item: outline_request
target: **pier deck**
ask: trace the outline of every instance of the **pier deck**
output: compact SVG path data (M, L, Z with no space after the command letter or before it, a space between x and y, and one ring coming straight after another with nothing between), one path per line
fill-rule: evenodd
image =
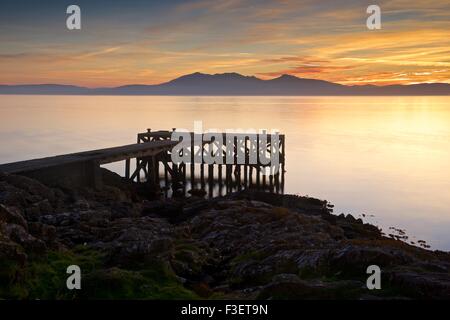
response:
M0 165L0 172L12 174L25 173L31 171L39 170L52 167L65 166L65 165L90 161L100 164L104 164L124 160L131 158L136 158L152 156L161 152L170 150L178 142L167 140L160 141L154 141L147 143L138 143L121 146L81 152L35 159L15 162Z

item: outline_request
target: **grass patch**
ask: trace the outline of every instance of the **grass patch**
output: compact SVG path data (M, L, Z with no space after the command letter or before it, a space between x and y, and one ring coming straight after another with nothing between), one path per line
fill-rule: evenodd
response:
M30 258L28 264L20 266L13 261L0 261L0 299L39 299L43 300L99 299L196 299L197 295L185 288L179 281L169 266L161 263L157 263L147 266L141 270L134 271L115 268L106 268L103 262L103 254L84 246L79 246L67 251L50 251L44 256ZM78 265L81 270L81 290L67 290L66 281L69 276L66 272L68 265Z
M115 268L105 269L93 272L87 275L84 281L85 285L80 292L80 298L85 299L193 299L198 298L194 293L183 287L183 285L177 281L174 274L160 265L156 265L145 270L139 271L132 271Z

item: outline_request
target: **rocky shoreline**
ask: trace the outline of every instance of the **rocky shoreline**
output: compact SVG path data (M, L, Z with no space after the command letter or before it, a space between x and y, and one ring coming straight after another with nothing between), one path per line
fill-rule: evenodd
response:
M349 215L333 215L327 202L312 198L247 191L209 200L200 197L161 199L144 187L126 182L113 173L103 169L104 187L100 190L51 188L27 177L0 174L0 299L269 299L450 299L450 253L423 249L384 236L379 229ZM70 290L66 289L67 265L78 264L82 271L82 290ZM377 264L382 270L382 290L368 290L366 286L366 267Z

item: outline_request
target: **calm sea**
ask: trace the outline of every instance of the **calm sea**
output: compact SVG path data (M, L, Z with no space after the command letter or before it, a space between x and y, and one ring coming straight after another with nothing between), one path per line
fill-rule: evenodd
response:
M364 220L378 225L387 233L391 233L389 226L404 229L412 241L425 240L435 249L450 250L450 97L215 97L103 96L9 96L0 96L0 163L125 144L136 142L137 133L150 127L154 130L177 128L193 129L193 121L203 121L203 129L277 129L286 135L286 192L326 199L335 205L335 213L350 213L357 217L365 216ZM111 164L110 168L123 175L123 164Z

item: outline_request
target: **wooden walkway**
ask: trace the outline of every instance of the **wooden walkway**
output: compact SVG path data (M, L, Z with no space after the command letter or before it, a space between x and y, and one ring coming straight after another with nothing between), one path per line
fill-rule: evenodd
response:
M0 165L0 172L12 174L24 173L41 169L60 166L82 162L91 161L100 165L113 162L124 160L131 158L138 158L152 156L162 152L171 150L178 142L176 141L165 140L161 141L153 141L149 143L139 143L115 147L88 151L56 156L10 163Z
M217 182L220 195L223 183L228 192L254 186L261 188L283 192L284 187L285 143L285 135L279 135L276 141L271 141L271 136L262 141L264 148L271 155L273 151L272 144L278 145L279 157L278 170L268 175L262 173L262 169L272 168L272 164L263 164L255 150L260 143L260 135L256 134L253 140L249 140L249 135L244 133L235 133L231 142L232 161L227 163L226 133L216 133L214 139L207 138L202 134L195 134L190 131L191 145L185 150L189 155L190 161L177 164L172 162L171 158L172 152L180 152L172 148L180 142L171 140L172 131L152 131L147 128L147 132L137 134L137 143L121 146L42 158L4 164L0 164L0 172L11 174L21 174L38 180L48 185L63 186L88 186L100 189L103 183L100 165L121 161L125 161L125 179L137 182L145 181L160 187L163 178L165 190L169 187L173 190L183 189L185 194L186 185L190 185L191 189L207 189L211 194ZM223 159L222 164L205 164L202 154L206 153L214 153ZM200 145L194 145L195 137L200 138ZM256 158L256 162L250 162L252 151ZM133 158L136 162L132 169L131 163ZM181 156L185 151L180 151ZM242 157L238 158L238 152Z

